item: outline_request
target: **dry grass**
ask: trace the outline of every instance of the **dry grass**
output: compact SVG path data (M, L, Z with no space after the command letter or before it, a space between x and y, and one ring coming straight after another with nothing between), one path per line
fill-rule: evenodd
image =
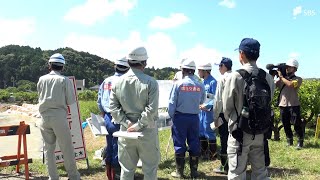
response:
M94 137L94 136L91 131L89 127L88 127L84 129L84 137L87 151L93 151L105 146L106 144L106 140L104 136L102 136Z

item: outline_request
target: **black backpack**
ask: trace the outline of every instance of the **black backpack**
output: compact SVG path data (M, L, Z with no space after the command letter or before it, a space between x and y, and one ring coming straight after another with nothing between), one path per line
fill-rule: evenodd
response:
M266 72L260 68L258 75L249 74L245 69L241 69L236 71L242 76L246 83L244 93L244 99L243 108L240 117L237 111L239 121L238 123L240 129L245 132L253 135L266 133L270 128L272 123L271 120L271 92L270 87L266 79Z

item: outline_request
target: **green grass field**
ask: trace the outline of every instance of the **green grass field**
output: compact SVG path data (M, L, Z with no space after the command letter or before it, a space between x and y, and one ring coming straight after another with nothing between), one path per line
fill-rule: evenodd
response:
M281 133L282 140L280 141L269 140L271 157L271 164L269 168L270 177L273 179L285 179L304 180L308 179L313 180L320 179L320 140L314 141L314 130L307 129L306 134L305 148L301 150L296 150L295 147L287 147L286 144L283 131ZM93 160L94 152L104 146L105 142L105 138L103 137L94 138L91 133L90 128L85 128L84 133L85 139L89 162L90 165L88 170L85 159L77 162L82 179L93 179L95 180L106 179L104 171L100 164L100 160ZM164 130L159 133L161 156L162 160L159 166L158 177L160 179L172 179L170 173L175 169L174 158L174 152L172 142L170 138L170 130ZM219 160L215 161L200 161L199 165L200 179L227 179L226 176L213 173L213 169L219 166ZM35 160L30 166L30 170L32 174L31 178L36 179L47 179L47 174L45 166L42 164L42 160ZM0 174L5 177L14 174L14 166L0 169ZM66 177L66 174L62 165L63 164L59 164L59 172L62 177ZM137 179L143 179L143 175L141 169L137 169ZM188 163L186 163L185 172L187 176L190 175ZM248 169L248 175L250 172L249 167Z

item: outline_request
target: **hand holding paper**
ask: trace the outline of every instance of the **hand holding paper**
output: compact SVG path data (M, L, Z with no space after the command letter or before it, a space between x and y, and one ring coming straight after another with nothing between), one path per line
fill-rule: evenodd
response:
M128 139L139 139L140 137L144 137L143 136L142 132L134 132L120 131L116 131L118 132L114 132L113 135L115 137L122 137Z

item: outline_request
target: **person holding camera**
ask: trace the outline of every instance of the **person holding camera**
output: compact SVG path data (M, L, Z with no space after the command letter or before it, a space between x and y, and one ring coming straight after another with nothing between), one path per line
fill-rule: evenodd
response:
M295 75L295 73L299 66L299 62L295 59L289 59L286 64L286 71L287 75L285 76L278 70L278 75L279 79L276 83L276 87L280 89L279 98L280 117L284 127L285 133L287 138L287 142L288 146L293 146L293 133L290 125L294 125L294 128L298 136L298 140L297 149L301 149L303 147L304 139L304 135L303 124L301 119L300 110L300 103L299 99L298 94L299 89L302 83L302 78Z
M264 142L264 132L259 129L254 129L257 130L253 132L245 131L251 126L248 126L249 122L252 122L255 114L251 110L251 106L256 104L248 104L246 89L250 85L247 76L258 78L265 87L264 91L258 91L264 95L265 95L265 102L271 102L274 92L274 87L275 85L272 76L258 67L256 63L260 53L260 44L257 40L250 38L244 38L241 42L238 49L239 51L239 60L242 65L241 69L232 73L227 77L222 95L222 100L224 115L228 123L228 129L229 133L227 151L229 164L228 179L231 180L246 179L246 170L248 161L251 165L251 179L257 179L262 180L269 179L266 165L265 165ZM269 111L265 111L263 115L258 115L258 118L267 118L271 116L271 105ZM240 120L247 118L247 126L241 126ZM243 76L242 72L245 72L249 75Z

